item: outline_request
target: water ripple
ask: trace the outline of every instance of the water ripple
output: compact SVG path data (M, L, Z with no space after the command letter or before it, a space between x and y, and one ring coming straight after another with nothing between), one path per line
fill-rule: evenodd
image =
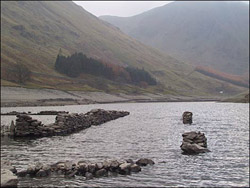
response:
M145 187L192 186L199 187L210 186L215 187L242 186L249 187L249 104L218 103L206 102L207 103L190 102L188 103L150 103L128 104L102 104L60 107L29 107L1 108L2 113L13 111L27 111L38 112L42 110L67 110L71 112L80 113L84 113L94 108L101 108L109 110L126 110L131 112L130 115L104 124L100 126L94 126L88 129L72 135L66 136L57 136L49 138L42 138L34 140L14 139L3 138L1 141L1 159L10 159L18 169L27 168L29 164L32 164L37 162L50 163L61 160L76 160L80 158L92 161L102 161L106 159L121 159L128 158L137 159L143 157L151 158L157 163L153 166L144 167L141 172L130 176L105 177L86 181L84 177L77 176L75 179L67 179L57 176L44 179L40 178L21 178L19 185L25 187L33 186L34 187L47 186L66 187L64 186L77 187L130 187L136 186ZM183 133L188 131L200 131L206 134L208 141L208 148L213 152L192 156L182 155L180 148ZM194 123L191 125L183 125L180 119L182 114L186 110L192 111L194 115ZM46 124L54 122L55 116L33 116ZM1 116L1 124L10 124L10 121L15 119L15 116Z

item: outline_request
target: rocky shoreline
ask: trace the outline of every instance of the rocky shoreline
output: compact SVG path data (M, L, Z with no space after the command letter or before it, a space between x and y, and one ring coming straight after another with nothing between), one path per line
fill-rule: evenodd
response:
M50 89L31 89L15 87L5 87L1 86L1 107L7 107L42 106L53 106L76 105L96 104L119 103L129 103L160 102L188 102L211 101L220 101L221 98L217 97L199 97L183 96L156 94L149 93L137 94L113 93L95 92L73 91L66 91Z

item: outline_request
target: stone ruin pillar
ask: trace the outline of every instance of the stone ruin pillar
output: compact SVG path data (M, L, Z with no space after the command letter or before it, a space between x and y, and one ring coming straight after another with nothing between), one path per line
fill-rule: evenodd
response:
M192 114L193 116L192 112L186 111L185 111L182 116L183 124L192 124Z

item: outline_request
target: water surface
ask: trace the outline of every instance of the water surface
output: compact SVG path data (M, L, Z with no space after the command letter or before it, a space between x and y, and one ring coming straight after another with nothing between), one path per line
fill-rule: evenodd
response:
M48 164L63 160L86 159L92 161L102 161L106 159L125 159L130 158L135 160L143 157L151 158L157 163L153 166L147 166L139 173L128 176L106 177L90 180L86 180L82 177L78 176L73 179L68 179L60 177L40 178L20 178L19 186L72 186L76 187L91 186L113 186L152 186L156 187L165 186L211 186L216 187L227 186L249 186L249 104L222 103L206 102L185 102L177 103L173 102L171 103L157 103L103 104L73 106L41 107L21 107L1 108L2 113L13 111L25 111L38 112L44 110L63 110L78 113L84 113L95 108L101 108L109 110L125 110L130 112L130 115L98 126L94 126L78 133L67 136L56 136L48 138L40 138L35 140L11 139L7 138L1 139L1 159L10 159L14 164L18 170L27 168L29 164L33 164L39 161ZM205 133L208 141L208 148L213 152L191 156L187 155L182 155L180 147L182 139L181 134L188 131L200 131ZM193 125L183 125L181 119L182 113L187 110L193 112ZM54 122L55 116L32 116L46 124ZM8 124L16 116L1 116L1 124Z

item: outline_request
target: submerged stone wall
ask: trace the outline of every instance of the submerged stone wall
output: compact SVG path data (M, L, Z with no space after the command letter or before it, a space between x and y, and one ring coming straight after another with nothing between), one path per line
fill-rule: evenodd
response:
M129 175L132 173L141 172L141 167L149 165L153 165L156 163L150 159L145 158L141 158L135 162L131 159L123 160L106 160L102 162L98 162L96 163L90 162L83 160L78 160L77 162L69 161L62 161L49 165L45 165L41 163L37 163L36 165L29 166L26 170L22 170L16 173L19 177L23 177L27 176L34 177L47 177L52 174L57 175L63 175L66 177L84 176L87 179L91 179L95 177L110 176L118 174L125 175Z
M58 135L67 135L88 128L92 125L99 125L112 120L129 115L129 112L123 111L108 111L101 109L95 109L85 114L81 113L79 114L75 113L67 114L68 113L56 115L55 123L46 125L42 124L42 122L35 119L32 119L29 115L25 114L21 114L17 115L16 123L13 132L13 136L20 137L42 137Z

